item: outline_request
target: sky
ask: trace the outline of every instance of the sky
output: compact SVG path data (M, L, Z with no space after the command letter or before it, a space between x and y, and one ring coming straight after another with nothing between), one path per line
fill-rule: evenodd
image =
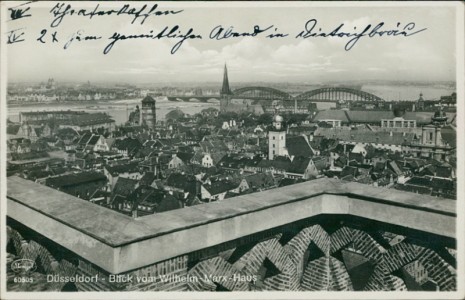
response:
M258 4L242 3L159 3L158 10L183 10L180 14L163 16L149 16L142 25L140 19L131 24L132 17L127 15L95 17L91 19L81 16L65 16L58 27L51 27L53 17L49 10L57 3L44 3L30 4L30 17L7 21L2 24L2 33L23 27L25 41L7 45L8 82L43 81L50 77L60 81L122 82L135 83L164 82L213 82L222 80L223 65L227 62L230 82L290 82L323 83L327 81L372 80L429 81L455 81L456 69L455 10L451 7L425 7L420 5L413 7L343 7L338 6L318 7L303 3L296 7L283 6L291 4L262 3ZM316 31L319 27L324 32L330 32L343 23L343 32L359 32L369 24L385 23L383 29L395 29L398 22L402 28L410 22L415 22L415 31L426 27L426 30L410 37L362 37L350 51L343 49L350 38L295 38L305 27L306 22L311 19L317 19ZM179 25L181 31L185 32L190 28L203 39L186 40L175 54L169 53L177 40L170 39L152 40L145 39L118 41L107 55L102 53L114 32L122 34L148 34L152 29L155 34L166 26ZM215 40L209 38L210 30L219 25L227 28L231 26L238 32L251 32L256 24L263 28L273 25L277 32L290 34L287 38L243 37ZM103 36L99 41L73 41L65 51L64 44L79 30L82 36L90 35ZM76 9L87 7L91 12L97 3L70 3ZM101 4L99 9L119 9L124 3ZM45 28L44 44L37 40ZM129 3L133 7L140 8L144 3ZM56 32L57 42L53 43L51 33Z

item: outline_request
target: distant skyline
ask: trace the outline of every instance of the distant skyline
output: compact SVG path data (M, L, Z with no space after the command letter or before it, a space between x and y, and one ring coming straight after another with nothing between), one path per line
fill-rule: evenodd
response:
M32 5L32 17L6 23L9 31L14 25L27 28L26 41L8 46L8 82L39 82L51 77L63 82L124 82L133 84L198 82L204 83L221 81L224 63L228 64L229 78L232 83L253 82L318 84L337 81L341 82L357 80L380 81L455 81L456 71L455 13L453 8L441 7L409 7L395 8L335 7L331 8L309 7L241 8L237 2L228 10L214 6L201 9L202 2L192 8L160 2L159 9L185 9L179 15L148 18L142 26L138 21L131 25L129 16L108 16L91 19L75 16L66 16L58 28L51 28L50 4L45 8L39 8L39 3ZM416 29L427 28L423 32L409 37L361 38L349 52L343 49L349 39L329 38L295 39L295 35L303 29L306 22L313 18L318 20L317 27L328 33L344 22L344 30L349 31L356 27L355 33L369 24L385 23L385 29L396 28L397 22L401 23L401 28L410 22L416 22ZM170 51L177 40L134 40L118 41L107 55L103 55L103 50L110 41L106 39L115 32L123 34L147 34L151 30L158 31L165 26L179 25L183 33L192 26L195 33L202 35L203 39L186 41L173 56ZM288 32L292 38L274 39L244 37L215 41L208 38L210 31L217 25L228 27L232 25L240 32L250 31L255 24L263 28L273 25L281 32ZM102 39L97 41L74 41L67 50L63 50L64 41L79 29L86 34L102 35ZM50 34L46 38L46 44L36 41L42 28L52 31L57 30L59 43L52 44ZM132 3L133 7L141 7L142 3ZM79 8L80 3L71 3L74 7ZM88 9L95 7L96 3L90 3ZM100 9L108 8L104 4L100 3Z

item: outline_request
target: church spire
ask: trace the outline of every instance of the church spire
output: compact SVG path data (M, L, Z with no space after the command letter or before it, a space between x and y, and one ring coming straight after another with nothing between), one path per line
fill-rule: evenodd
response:
M221 95L230 95L231 93L231 89L230 91L228 76L226 63L224 67L224 72L222 88L220 92Z

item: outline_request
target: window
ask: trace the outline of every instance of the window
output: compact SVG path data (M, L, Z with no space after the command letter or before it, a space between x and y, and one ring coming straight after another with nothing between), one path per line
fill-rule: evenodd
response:
M281 136L281 140L283 140L283 136Z
M273 140L275 140L275 136L273 136Z
M273 148L275 148L275 144L271 144L273 145Z

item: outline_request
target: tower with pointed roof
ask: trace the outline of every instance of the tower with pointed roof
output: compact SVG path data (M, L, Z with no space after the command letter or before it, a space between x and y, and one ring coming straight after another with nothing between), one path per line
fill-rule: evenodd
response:
M221 95L220 103L220 107L221 111L224 111L229 104L231 97L232 93L230 89L228 77L227 68L226 64L225 63L224 70L223 81L221 90L220 91L220 97Z

